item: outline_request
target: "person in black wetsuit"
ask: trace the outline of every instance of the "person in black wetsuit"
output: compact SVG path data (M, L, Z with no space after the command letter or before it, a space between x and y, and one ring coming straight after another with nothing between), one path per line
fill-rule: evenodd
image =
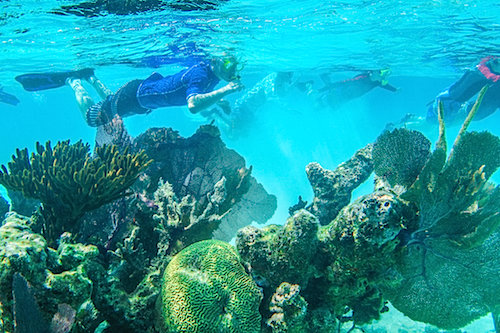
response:
M350 100L360 97L377 87L383 88L393 92L394 92L398 89L389 84L387 79L391 72L389 69L382 69L380 70L374 70L366 71L352 78L345 80L331 83L327 75L323 75L321 77L326 86L318 90L318 101L321 106L328 106L333 109L338 108Z
M432 105L429 107L426 119L430 122L437 122L437 107L439 102L443 102L444 119L450 123L460 122L464 120L471 109L475 101L473 98L484 86L489 85L488 90L485 94L481 104L474 117L474 120L480 120L485 118L494 113L500 106L500 62L498 58L490 56L482 59L480 63L473 69L467 70L459 80L454 83L447 89L439 94L435 99Z
M413 128L419 128L423 126L437 125L437 111L440 101L443 105L444 120L448 124L460 124L464 121L475 102L474 96L485 86L489 86L477 111L473 119L475 121L484 119L494 113L500 106L500 61L497 57L489 56L482 59L479 64L472 69L468 69L458 80L445 90L438 94L429 107L425 117L420 117L414 114L406 114L399 122L397 126L391 123L386 126L386 129L390 129L403 126Z
M128 82L114 94L91 72L82 77L68 77L66 83L70 85L73 90L83 116L90 126L95 127L111 122L115 116L124 117L136 114L145 114L156 108L187 105L190 112L197 113L217 103L223 103L222 98L232 93L244 89L239 80L239 64L234 56L226 57L215 57L206 62L201 62L176 74L164 77L160 74L155 72L144 80L133 80ZM104 101L95 103L83 86L81 80L82 78L89 82ZM228 82L225 86L215 89L220 80Z

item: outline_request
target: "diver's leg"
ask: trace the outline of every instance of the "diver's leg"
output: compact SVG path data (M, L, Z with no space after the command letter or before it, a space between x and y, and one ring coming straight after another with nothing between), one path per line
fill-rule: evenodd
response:
M66 82L73 89L78 106L82 115L85 120L88 119L86 115L88 108L94 104L93 100L87 91L83 86L80 79L72 78L68 78Z
M112 91L107 88L97 77L93 75L94 76L90 76L87 80L94 88L98 94L102 99L104 99L108 96L113 94Z

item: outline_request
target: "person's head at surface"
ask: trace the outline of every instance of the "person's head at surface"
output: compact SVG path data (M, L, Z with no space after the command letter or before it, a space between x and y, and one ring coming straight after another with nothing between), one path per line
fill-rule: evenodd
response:
M383 86L388 84L388 78L391 74L391 70L387 68L386 69L372 70L368 72L369 77L372 82L376 82Z
M241 69L240 63L236 57L232 55L225 55L227 56L214 57L211 61L211 66L214 73L218 78L222 80L227 82L238 81L241 79L239 74L242 68Z

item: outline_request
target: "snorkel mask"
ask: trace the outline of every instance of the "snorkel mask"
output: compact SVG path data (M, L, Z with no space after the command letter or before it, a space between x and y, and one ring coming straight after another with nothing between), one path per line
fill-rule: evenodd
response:
M216 62L219 67L220 72L224 80L229 81L236 81L240 79L240 73L244 66L244 65L240 63L236 57L232 56L227 56L229 57L216 58Z
M372 70L368 71L369 76L371 81L379 83L382 87L388 84L388 77L391 73L391 69L381 69L379 70Z
M391 70L389 69L381 69L379 72L381 79L380 83L382 84L380 85L387 85L388 83L388 79L387 79L390 74L391 74Z

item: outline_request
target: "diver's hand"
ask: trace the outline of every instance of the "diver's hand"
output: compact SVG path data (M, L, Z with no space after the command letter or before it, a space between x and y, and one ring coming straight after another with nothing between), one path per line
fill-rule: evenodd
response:
M224 87L226 88L228 93L231 93L239 91L244 89L244 85L239 81L231 81Z

